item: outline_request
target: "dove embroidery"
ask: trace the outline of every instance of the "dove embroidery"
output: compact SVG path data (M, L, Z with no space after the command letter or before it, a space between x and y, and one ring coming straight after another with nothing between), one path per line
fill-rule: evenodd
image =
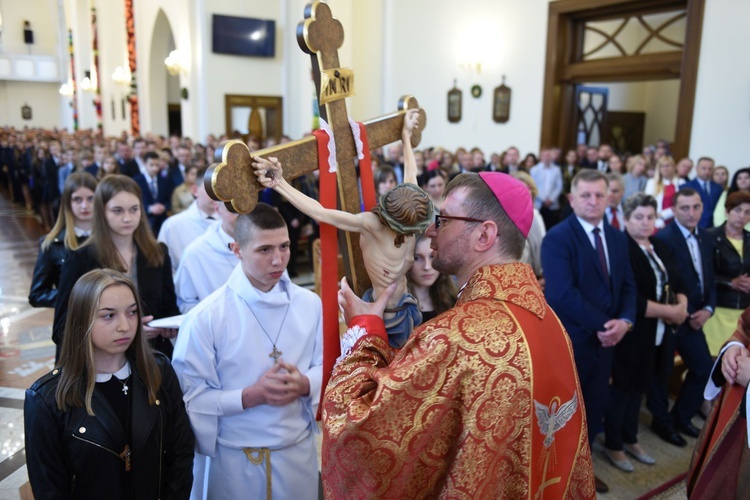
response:
M534 399L535 410L538 425L541 432L545 437L544 442L544 447L549 448L554 440L554 434L565 426L572 417L576 411L578 406L577 392L574 392L572 399L558 407L558 402L554 398L549 408Z

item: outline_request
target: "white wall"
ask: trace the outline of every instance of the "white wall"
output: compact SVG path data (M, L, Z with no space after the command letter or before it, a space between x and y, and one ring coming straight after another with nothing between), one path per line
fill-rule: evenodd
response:
M654 144L660 139L673 141L677 123L677 115L679 103L679 80L662 80L658 81L646 82L645 86L644 105L647 114L646 118L644 136L644 144Z
M58 30L57 21L57 0L6 0L2 6L3 21L2 26L2 50L6 53L13 53L28 54L29 50L24 42L23 31L23 20L29 20L34 36L34 43L31 47L31 54L40 55L57 55L58 42L57 37Z
M198 106L196 98L199 80L206 79L205 73L192 70L201 66L195 64L196 58L201 56L201 33L196 30L196 2L187 0L135 0L135 17L138 91L141 133L168 134L167 123L167 74L164 60L168 54L170 30L175 47L185 55L186 72L179 76L179 86L188 88L190 99L181 102L183 134L194 137L194 128L198 120Z
M53 56L57 58L58 65L67 63L67 59L61 62L60 57L61 53L58 39L59 31L59 20L57 0L27 0L23 1L2 2L2 42L0 48L4 54L27 54ZM66 101L58 93L60 83L43 83L0 80L0 124L4 125L36 127L59 127L72 125L72 115ZM23 33L23 20L29 20L35 39L30 51L24 42ZM27 102L32 108L32 120L22 120L20 109Z
M732 170L750 165L750 156L748 152L748 139L750 135L750 61L747 55L747 49L750 45L750 31L746 23L750 17L750 3L746 0L711 0L706 2L691 141L690 156L694 158L705 155L712 156L718 164L725 165Z
M203 22L206 22L206 52L201 72L208 77L201 91L206 97L209 111L207 125L200 135L200 140L204 140L206 132L223 133L225 129L224 96L228 94L238 94L282 96L282 80L284 44L295 44L294 30L288 31L281 28L279 21L281 14L280 0L269 0L261 2L248 2L244 0L225 0L221 2L206 2ZM214 14L277 20L276 31L276 54L274 58L262 58L215 54L211 50L212 28L212 18Z
M514 144L523 152L539 150L542 99L546 44L548 0L538 0L522 2L512 0L463 0L460 4L427 0L396 1L385 0L384 32L385 50L383 58L384 96L381 106L383 111L394 109L401 94L413 94L428 114L428 123L423 135L422 146L469 147L478 146L486 152L502 150ZM506 84L513 89L509 122L500 125L492 121L492 97L494 88L500 85L502 74L507 76ZM463 92L463 118L457 125L447 122L447 93L452 87L454 78L458 80L458 86ZM481 75L473 74L459 67L460 60L483 60ZM471 98L470 87L479 83L484 89L480 99Z
M0 124L23 128L24 127L39 127L50 128L59 127L61 122L59 84L55 83L22 82L12 81L0 81ZM32 109L32 120L23 120L21 114L21 107L27 103Z

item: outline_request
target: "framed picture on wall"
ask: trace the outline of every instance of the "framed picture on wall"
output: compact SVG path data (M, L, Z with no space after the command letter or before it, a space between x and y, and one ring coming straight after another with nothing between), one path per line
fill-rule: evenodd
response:
M454 86L448 93L447 105L448 111L448 121L451 123L456 123L461 120L462 110L462 91L456 87L456 80L454 80Z
M32 109L28 104L24 104L21 108L21 113L22 119L27 120L31 120L32 118Z
M505 123L509 120L511 96L511 89L505 85L505 78L503 75L502 84L494 89L493 102L493 120L497 123Z

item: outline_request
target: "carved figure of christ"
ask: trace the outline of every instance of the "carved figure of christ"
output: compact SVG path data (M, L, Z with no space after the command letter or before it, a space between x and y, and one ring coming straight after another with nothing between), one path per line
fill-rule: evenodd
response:
M252 164L259 182L265 187L269 187L274 189L302 212L319 222L330 224L344 231L359 233L364 265L373 287L373 300L377 299L385 288L396 282L397 286L387 307L393 309L407 291L406 276L412 265L416 238L408 234L401 245L395 243L400 234L384 223L379 216L372 212L353 213L325 208L317 201L307 196L293 187L284 179L282 165L276 158L263 158L255 157ZM417 180L417 168L411 144L411 134L419 125L419 109L410 109L406 113L402 130L402 138L404 145L404 183L416 186ZM428 218L432 213L428 196L426 200L428 205L426 211Z

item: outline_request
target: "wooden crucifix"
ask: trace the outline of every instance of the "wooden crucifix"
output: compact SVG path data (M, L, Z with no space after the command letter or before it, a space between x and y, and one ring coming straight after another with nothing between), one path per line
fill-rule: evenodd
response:
M338 167L337 171L338 201L340 209L352 213L360 212L360 198L355 163L357 152L346 108L345 98L354 95L354 80L352 70L339 67L338 49L343 43L344 36L342 24L332 16L329 6L321 1L314 1L306 6L304 16L297 29L297 40L302 50L310 55L320 111L320 117L328 123L333 132ZM257 202L258 192L263 189L253 172L251 155L246 145L237 139L221 143L215 154L216 162L210 166L205 177L206 190L213 199L224 202L229 210L240 213L247 213L253 210ZM284 166L284 178L289 181L317 169L319 153L315 137L306 138L254 152L253 156L265 158L276 156ZM364 122L370 148L374 149L399 140L406 110L419 107L416 99L410 95L400 98L397 111ZM339 247L343 256L346 276L355 291L360 295L371 286L363 263L358 235L341 231L339 235ZM412 132L412 147L419 145L426 118L424 111L420 109L420 129Z

